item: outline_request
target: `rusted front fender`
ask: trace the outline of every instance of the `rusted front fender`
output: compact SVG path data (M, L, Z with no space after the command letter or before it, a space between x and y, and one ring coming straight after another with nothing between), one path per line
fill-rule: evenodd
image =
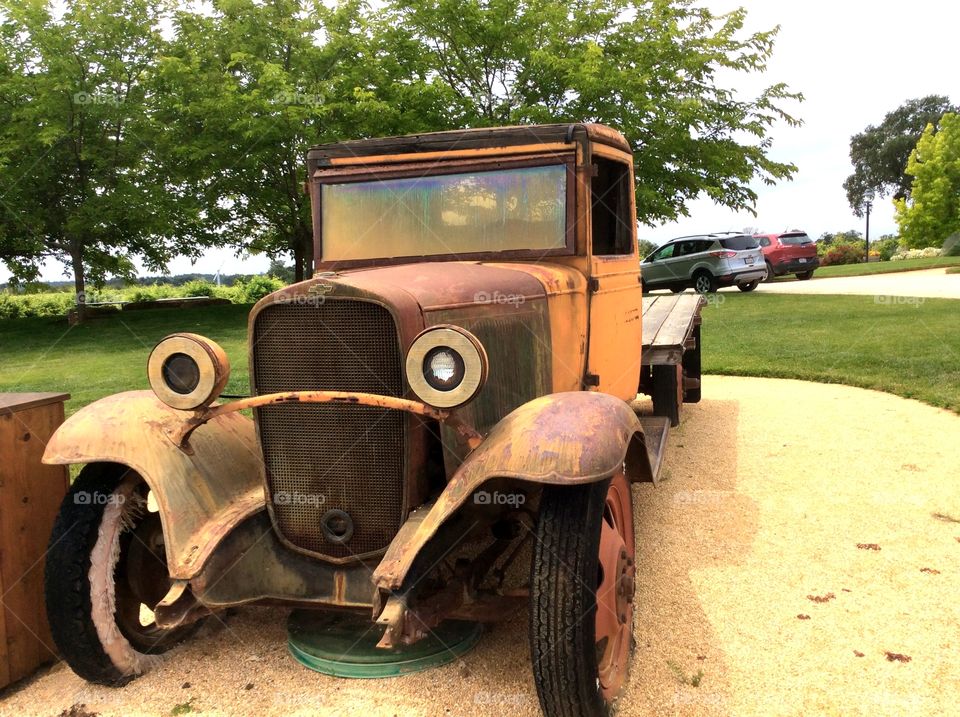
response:
M414 512L392 542L372 578L379 591L400 590L417 556L446 520L454 515L483 483L494 478L507 478L536 484L575 485L605 480L624 466L631 481L653 481L653 475L646 450L642 425L631 408L621 399L597 392L564 392L537 398L516 409L496 425L482 444L467 457L431 508Z
M44 463L59 464L110 462L126 465L140 474L149 486L159 506L169 570L172 578L188 579L197 574L220 540L242 521L265 506L260 457L252 421L236 412L218 416L195 430L187 449L180 449L171 437L175 437L187 414L166 406L149 391L134 391L114 395L88 405L69 418L50 439L43 458Z

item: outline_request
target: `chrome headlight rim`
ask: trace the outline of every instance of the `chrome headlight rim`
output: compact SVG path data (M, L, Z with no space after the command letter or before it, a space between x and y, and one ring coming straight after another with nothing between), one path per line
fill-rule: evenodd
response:
M207 406L219 396L229 379L230 367L226 354L218 344L199 335L183 333L166 336L153 349L148 360L148 377L150 385L158 399L170 407L180 410L193 410ZM190 391L185 392L170 385L168 378L170 361L181 355L192 361L197 366L197 381Z
M474 335L462 328L450 325L439 325L426 329L415 338L408 351L405 364L407 381L413 391L422 402L435 408L448 409L459 407L473 399L485 383L487 376L488 362L485 350ZM426 362L429 357L445 349L455 354L463 364L462 379L449 389L440 389L430 384L425 374Z

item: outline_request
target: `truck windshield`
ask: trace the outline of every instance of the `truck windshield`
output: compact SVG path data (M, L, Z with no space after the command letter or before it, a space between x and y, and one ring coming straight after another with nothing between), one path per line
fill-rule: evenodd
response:
M567 165L552 165L406 178L323 184L321 190L321 237L323 261L344 261L413 256L446 255L464 255L512 250L553 250L566 248Z

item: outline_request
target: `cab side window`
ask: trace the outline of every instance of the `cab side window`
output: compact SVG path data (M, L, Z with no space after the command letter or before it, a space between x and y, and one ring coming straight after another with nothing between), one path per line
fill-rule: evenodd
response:
M622 163L601 158L595 158L596 176L591 180L593 255L619 255L635 253L636 249L632 237L632 219L630 209L630 177L629 168Z

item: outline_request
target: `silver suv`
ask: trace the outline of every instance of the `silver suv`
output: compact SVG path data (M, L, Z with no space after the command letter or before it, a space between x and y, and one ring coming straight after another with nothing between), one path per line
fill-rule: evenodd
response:
M720 287L736 285L741 291L750 292L766 277L767 270L758 239L749 235L738 233L712 233L677 238L666 243L644 259L641 264L642 282L645 290L666 289L679 292L691 286L699 293L715 292Z

